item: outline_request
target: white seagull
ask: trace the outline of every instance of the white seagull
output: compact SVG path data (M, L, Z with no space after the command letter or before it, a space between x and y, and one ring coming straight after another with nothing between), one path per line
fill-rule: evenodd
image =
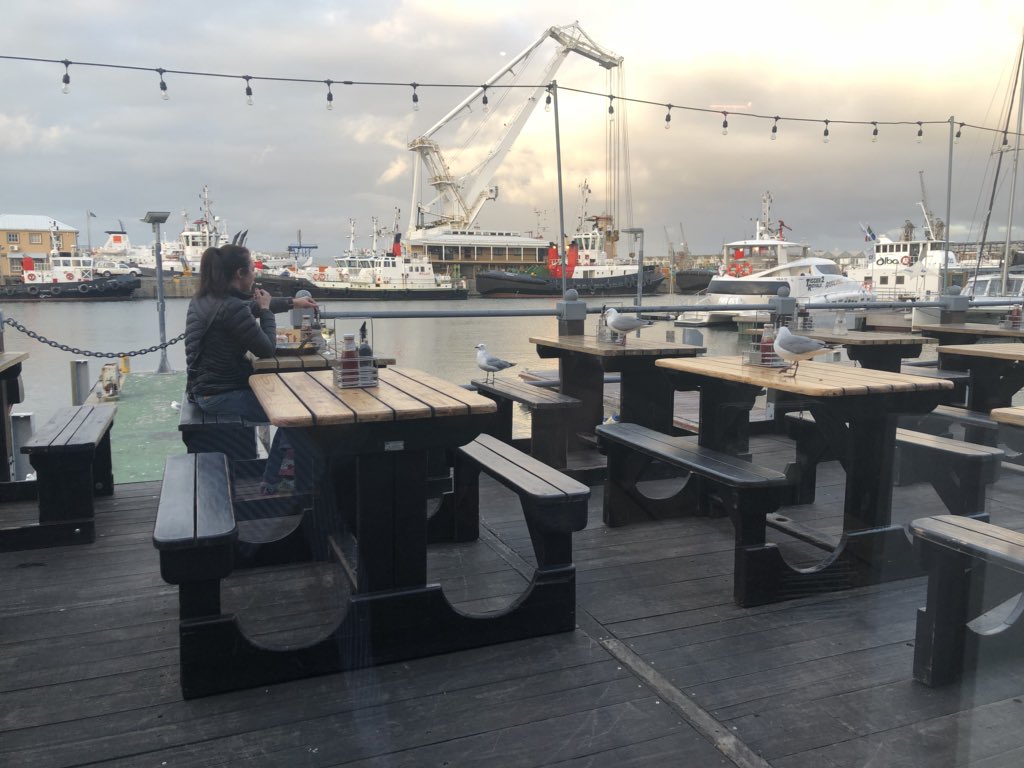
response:
M485 382L488 380L486 374L490 374L490 380L494 382L494 373L514 366L516 363L495 357L489 354L484 343L480 343L474 347L477 350L476 357L478 367L485 372Z
M620 315L614 307L608 307L604 312L605 319L608 326L617 333L622 334L624 344L626 334L639 328L652 325L651 322L632 315Z
M773 347L776 354L782 359L793 363L781 372L784 374L792 369L791 375L795 376L800 361L811 358L838 346L834 344L827 344L819 340L804 336L792 334L786 326L782 326L777 331Z

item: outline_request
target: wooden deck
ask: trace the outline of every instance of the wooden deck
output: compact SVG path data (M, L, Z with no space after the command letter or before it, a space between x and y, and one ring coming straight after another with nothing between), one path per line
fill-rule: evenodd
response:
M569 633L184 702L177 679L177 590L161 580L151 539L159 482L118 485L114 497L98 499L97 541L91 545L0 554L0 765L8 766L549 766L772 766L780 768L859 766L1021 766L1024 753L1024 658L985 666L958 685L931 690L911 680L915 611L924 600L924 577L750 609L737 608L731 600L732 530L727 520L703 518L608 529L601 522L601 487L594 487L589 527L574 539L578 577L578 630ZM480 542L432 547L431 574L465 611L481 611L509 603L525 586L532 549L514 496L489 483ZM327 627L346 581L329 565L301 565L232 575L223 602L266 642L285 642ZM843 475L834 462L821 466L816 505L783 509L788 517L835 535L840 529ZM989 491L988 508L995 523L1024 530L1024 475L1007 471ZM897 488L894 506L902 520L944 511L928 485ZM781 437L755 437L751 442L758 462L779 468L792 456L792 444ZM31 505L6 504L0 510L3 524L33 517ZM819 550L775 536L793 559L817 558Z

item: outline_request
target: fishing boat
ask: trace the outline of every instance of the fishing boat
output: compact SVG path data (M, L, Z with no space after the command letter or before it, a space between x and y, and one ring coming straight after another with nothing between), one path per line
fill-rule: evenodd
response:
M413 256L402 246L400 233L395 232L391 250L384 252L378 251L378 237L384 232L377 227L375 218L373 240L369 249L356 250L355 221L350 219L349 247L343 254L335 258L332 266L323 265L304 267L286 275L269 275L265 273L257 278L257 284L274 295L293 296L297 290L308 290L314 298L338 300L415 300L466 299L469 291L464 282L435 272L428 258Z
M772 198L768 191L762 197L762 216L756 221L754 238L725 243L719 273L710 280L705 296L700 303L708 309L683 312L677 318L675 324L681 326L701 326L758 320L758 312L730 309L730 305L765 304L783 288L800 303L816 302L851 303L870 300L874 297L861 281L846 276L833 260L811 255L808 245L786 239L784 233L789 227L780 219L775 224L771 217ZM817 324L831 323L836 315L833 310L815 310L810 313L811 320Z
M612 228L610 216L600 215L588 218L593 224L591 229L576 233L567 250L565 289L575 289L582 296L624 296L637 294L640 267L635 256L624 257L616 256L614 250L618 233ZM557 296L563 293L562 269L557 249L551 244L548 249L547 269L542 274L496 270L486 270L476 273L476 290L482 297L503 298ZM658 268L652 265L644 265L642 274L643 293L655 293L665 278Z

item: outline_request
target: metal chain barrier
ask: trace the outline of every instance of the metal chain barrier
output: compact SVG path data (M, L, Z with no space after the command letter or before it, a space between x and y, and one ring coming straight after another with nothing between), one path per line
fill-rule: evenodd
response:
M11 318L4 318L3 322L21 332L34 339L57 349L77 355L100 358L109 358L132 357L153 353L179 342L185 338L185 332L180 335L161 344L138 350L123 352L99 352L84 350L56 342L29 329Z

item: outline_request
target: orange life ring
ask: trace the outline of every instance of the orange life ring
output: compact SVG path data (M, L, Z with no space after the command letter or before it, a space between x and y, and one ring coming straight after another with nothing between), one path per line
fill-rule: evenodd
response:
M909 255L905 255L901 257L900 261L902 265L906 266L910 266L911 264L911 259Z
M322 272L318 272L313 274L313 276L315 280L322 281L324 280L324 275Z
M740 277L752 274L753 270L752 265L748 262L741 263L737 262L731 262L726 270L729 275L736 277Z
M37 278L36 277L35 273L31 272L26 275L26 276L29 281L33 281Z
M65 276L68 281L74 281L74 277L73 273L69 272L65 274Z
M752 274L753 270L752 265L748 262L743 264L741 274L745 276Z

